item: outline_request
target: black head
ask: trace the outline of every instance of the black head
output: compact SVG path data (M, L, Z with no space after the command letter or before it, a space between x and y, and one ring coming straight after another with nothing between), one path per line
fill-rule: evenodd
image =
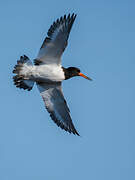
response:
M80 74L80 69L75 67L70 67L66 69L68 70L67 71L70 73L71 77L76 76L78 76L79 72Z
M75 76L81 76L89 80L93 80L91 79L83 74L84 73L81 73L80 69L75 67L70 67L68 68L63 68L65 75L65 79L68 79Z

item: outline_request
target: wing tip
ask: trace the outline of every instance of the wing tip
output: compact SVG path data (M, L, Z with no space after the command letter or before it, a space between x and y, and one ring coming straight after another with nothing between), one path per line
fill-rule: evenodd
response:
M69 133L71 134L71 133L75 135L80 136L80 135L74 127L74 129L70 129L63 127L65 128L62 128L60 125L60 127Z
M70 131L75 135L80 136L80 135L74 127L73 131Z
M69 14L65 15L67 14L64 14L63 19L67 20L65 19L71 19L75 20L75 19L77 15L77 13L73 13L71 14L70 12ZM59 20L63 17L61 15L61 18Z
M51 119L56 123L59 128L60 126L60 128L65 130L66 131L71 134L71 133L75 135L80 136L80 135L75 128L73 124L72 123L70 127L63 126L65 125L59 121L54 114L48 111L50 114Z
M65 14L59 18L55 20L51 26L50 27L47 33L47 36L44 41L40 49L44 47L45 44L50 42L53 34L56 28L61 24L65 22L66 23L67 21L69 28L68 26L69 30L68 28L68 33L70 33L70 31L75 20L77 15L76 13L70 13L66 15L67 14Z

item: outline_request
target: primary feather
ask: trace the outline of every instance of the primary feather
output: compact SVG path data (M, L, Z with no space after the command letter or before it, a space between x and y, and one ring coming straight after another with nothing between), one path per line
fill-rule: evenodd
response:
M48 35L45 39L39 51L37 58L36 57L35 63L36 65L45 64L51 64L49 63L56 64L61 64L61 56L65 49L68 43L68 38L73 24L76 17L77 16L73 13L70 17L70 13L68 16L64 15L64 17L62 17L53 23L48 31L47 35Z

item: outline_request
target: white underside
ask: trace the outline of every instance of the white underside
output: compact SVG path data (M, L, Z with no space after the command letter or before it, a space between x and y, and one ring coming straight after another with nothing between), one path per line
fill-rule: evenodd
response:
M48 64L36 66L34 65L30 65L24 64L24 65L21 71L20 70L20 75L21 75L25 76L25 80L26 79L37 81L44 81L42 82L54 81L59 82L65 79L63 70L60 65L53 64L49 65Z

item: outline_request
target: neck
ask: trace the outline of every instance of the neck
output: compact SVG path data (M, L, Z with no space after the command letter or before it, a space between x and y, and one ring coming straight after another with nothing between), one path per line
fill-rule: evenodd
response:
M69 72L68 68L66 68L62 67L63 71L64 71L65 79L66 80L72 77L70 72Z

